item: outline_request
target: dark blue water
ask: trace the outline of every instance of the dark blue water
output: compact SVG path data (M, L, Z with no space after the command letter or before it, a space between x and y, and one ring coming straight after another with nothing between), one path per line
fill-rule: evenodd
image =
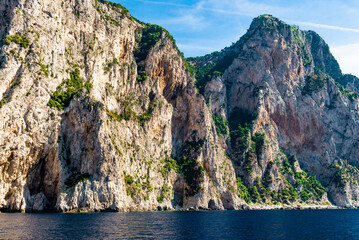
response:
M182 212L149 212L115 213L69 214L0 214L0 239L145 239L266 239L359 239L359 210L301 210L295 211L275 210L270 211L224 211Z

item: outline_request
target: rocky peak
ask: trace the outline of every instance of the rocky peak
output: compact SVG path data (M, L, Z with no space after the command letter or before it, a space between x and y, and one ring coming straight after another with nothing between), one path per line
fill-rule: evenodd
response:
M356 119L358 106L357 95L350 90L346 89L345 84L353 85L355 79L348 76L343 76L337 62L331 54L328 46L320 36L311 31L302 31L296 26L291 26L269 15L263 15L254 19L247 33L235 44L238 55L233 57L231 62L224 71L214 74L216 66L211 69L205 67L197 69L197 73L206 72L208 77L202 78L200 74L196 75L197 85L204 85L204 96L212 111L217 116L221 116L223 122L227 122L229 129L227 144L231 158L235 163L236 173L244 179L245 186L261 188L260 179L264 181L266 174L274 174L272 165L267 165L272 161L271 156L279 160L281 149L288 157L296 156L301 168L312 173L326 186L337 189L337 180L333 181L333 174L338 168L329 169L329 165L341 159L349 159L350 164L356 165L357 159L352 155L357 137L351 134L349 139L344 139L335 133L347 130L339 127L338 123L344 121L355 129L355 121L338 117L344 115ZM263 152L251 150L251 144L257 141L260 134L264 134L266 141L270 143ZM336 194L332 190L329 194L337 204L343 205L343 200L356 196L355 191L344 195ZM196 66L208 66L202 58L192 59ZM248 177L245 169L251 169L257 174ZM346 200L346 205L357 204L351 200ZM329 138L335 140L329 144L323 144ZM338 145L347 147L338 151ZM241 141L237 138L240 131ZM216 116L216 124L220 123ZM255 177L259 178L256 184ZM196 64L199 59L200 65Z
M122 5L102 0L67 1L25 0L0 2L0 10L4 18L0 19L1 48L0 89L0 210L12 211L115 211L177 209L221 209L260 208L271 205L290 207L294 205L319 206L334 204L342 206L357 206L359 197L357 185L358 127L358 102L355 95L349 94L344 86L336 84L332 76L339 73L325 43L312 34L287 25L272 16L264 15L255 19L248 32L235 44L218 52L201 57L189 59L194 67L183 58L169 33L159 26L144 23L132 17Z

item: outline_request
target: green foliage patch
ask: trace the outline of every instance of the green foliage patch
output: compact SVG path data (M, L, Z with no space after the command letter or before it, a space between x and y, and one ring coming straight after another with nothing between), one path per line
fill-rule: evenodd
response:
M258 132L252 137L253 145L253 146L255 150L257 156L258 156L264 145L265 141L265 134L263 133L258 133Z
M146 79L148 75L149 74L145 71L140 71L137 76L136 79L137 81L141 83L146 80Z
M228 133L228 122L224 120L225 119L221 116L214 114L213 113L212 117L216 127L216 131L218 135L227 135Z
M127 15L129 12L130 11L121 5L122 4L112 2L107 0L96 0L99 2L105 4L107 4L113 7L118 8L122 10L122 13Z
M359 185L359 170L356 166L349 164L346 160L342 160L336 163L331 163L330 168L335 170L335 173L332 181L340 187L343 188L345 187L346 183L351 183L357 185Z
M0 110L7 102L8 104L8 99L5 97L1 100L0 101Z
M243 182L240 177L237 177L237 189L239 193L239 197L243 199L248 203L252 202L251 201L250 194L247 187L243 184Z
M125 172L127 171L124 171L124 175L125 183L129 185L132 185L130 184L134 183L134 179L133 176L130 175Z
M301 171L297 172L294 165L297 161L296 157L293 156L288 159L283 153L281 160L276 160L276 163L272 162L269 162L264 176L261 180L258 176L255 180L252 186L246 186L239 177L237 180L237 187L240 197L248 203L272 203L276 204L281 203L289 204L292 202L306 202L311 199L318 201L320 201L326 191L326 190L316 178L307 172ZM281 173L280 181L281 181L285 184L277 191L270 189L270 185L275 180L270 173L270 169L276 164Z
M300 193L300 197L304 203L305 202L310 198L314 197L313 198L317 200L320 200L324 194L326 190L316 178L317 177L313 176L307 172L296 172L295 168L294 167L294 163L298 160L293 156L292 156L289 161L285 156L282 162L282 174L286 174L294 176L295 181L294 186L295 189L302 189Z
M322 89L328 80L328 78L326 74L322 73L318 74L312 74L308 76L307 76L304 88L302 90L302 94L304 95L308 94L309 95Z
M107 110L107 114L111 120L120 121L125 120L127 121L132 120L136 120L142 126L153 117L153 112L157 106L157 102L155 101L150 102L149 106L146 112L142 114L138 115L132 110L131 105L129 102L123 101L125 102L121 102L121 103L123 110L121 113L119 113Z
M147 55L150 50L161 38L162 33L165 31L167 32L165 29L158 25L157 25L146 23L142 31L142 36L139 42L138 41L138 46L135 51L135 57L137 62L140 62L146 59Z
M3 41L4 44L6 45L10 45L12 42L17 44L22 48L28 48L30 44L30 41L28 37L17 35L19 34L14 34L16 35L10 35L6 37Z
M209 64L201 68L196 69L195 77L196 81L195 82L195 86L200 94L204 95L204 89L207 83L212 80L212 77L215 77L223 75L224 71L230 66L237 55L236 53L232 51L221 57L219 57L217 61L211 64ZM195 61L200 59L202 58L189 58L186 60L191 61ZM211 54L216 56L216 53Z
M201 180L202 182L204 169L202 165L198 163L197 159L193 158L184 158L182 163L181 164L181 171L183 174L187 184L189 185L190 189L189 194L193 196L194 195L199 192L202 188L200 185Z
M230 135L230 139L232 147L237 146L242 153L247 149L249 145L250 131L252 127L252 125L254 121L257 116L256 114L237 108L235 108L231 114L229 120Z
M344 88L344 86L337 82L335 82L335 84L343 96L347 98L349 100L353 102L354 101L359 98L359 94L358 94L351 90Z
M118 59L114 57L112 62L107 63L105 67L104 68L105 73L108 73L114 66L119 64L118 60L116 60Z
M59 110L62 110L64 107L68 107L74 95L75 95L84 88L86 89L89 94L91 87L92 89L92 84L88 81L84 83L84 81L80 76L80 71L77 67L73 72L70 73L70 79L68 79L59 86L58 89L61 89L64 84L65 86L65 90L61 91L61 93L59 92L60 90L55 91L51 96L49 101L47 105L50 107L55 107Z
M171 193L171 187L166 185L163 185L161 188L160 192L160 196L157 199L158 202L161 203L165 200L163 199L166 199L170 197Z
M165 163L164 167L165 171L169 172L173 169L176 173L180 173L181 172L181 168L182 167L178 166L177 161L169 157L166 157L165 162Z
M204 173L204 169L202 165L197 161L198 155L200 154L200 150L203 148L204 142L203 138L198 140L187 140L184 145L184 148L182 152L182 158L179 160L166 160L166 165L172 168L178 173L183 174L184 177L189 188L187 194L193 197L197 193L202 189L201 184L203 180Z

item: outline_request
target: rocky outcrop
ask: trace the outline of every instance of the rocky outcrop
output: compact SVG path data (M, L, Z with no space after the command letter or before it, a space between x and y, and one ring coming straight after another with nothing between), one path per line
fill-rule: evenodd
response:
M257 208L272 205L323 207L331 205L328 200L340 206L357 206L356 134L357 110L356 95L337 79L343 79L338 65L323 40L313 32L303 32L267 15L255 19L246 35L230 47L202 58L190 59L196 69L196 81L192 66L182 57L169 33L159 26L144 23L132 17L125 8L118 4L97 0L70 1L26 0L0 2L0 11L3 17L0 21L1 50L0 83L0 209L7 211L115 211L179 209L226 209Z
M0 146L0 208L9 211L117 211L189 208L200 209L237 209L246 203L238 197L238 191L234 188L236 181L232 163L226 156L225 150L218 142L211 115L202 96L196 93L190 73L185 69L185 62L167 31L157 26L145 24L130 16L127 10L120 5L96 0L72 1L23 0L1 2L0 7L6 17L1 24L3 39L1 49L2 60L0 88L1 109Z
M198 58L190 59L197 68L213 78L202 81L202 77L198 74L196 85L205 84L204 96L211 105L213 112L225 117L222 121L228 121L231 129L229 147L232 159L236 168L236 173L244 179L244 186L251 188L263 188L261 202L267 202L270 194L266 187L277 190L282 188L289 192L289 202L293 201L297 194L303 201L310 196L316 196L317 202L322 195L324 188L306 188L300 176L302 169L315 176L328 191L329 199L336 205L348 207L357 206L357 185L356 176L358 134L357 95L342 81L349 78L346 74L343 77L338 64L330 53L327 44L313 31L301 31L295 26L290 26L269 15L262 15L254 20L248 32L233 47L239 53L226 68L219 68L215 63L222 63L228 54L228 50ZM213 99L223 95L222 99L225 110L220 110ZM261 133L265 138L264 148L258 151L258 137ZM274 167L278 160L282 162L282 177ZM239 129L241 139L236 142L232 138L238 138ZM289 172L285 165L294 167ZM270 201L277 201L276 197L271 197ZM242 118L238 129L238 118ZM254 142L254 148L250 147L250 142ZM286 164L285 154L290 161ZM296 186L296 191L289 190ZM271 182L268 186L268 176ZM216 93L213 89L219 89Z

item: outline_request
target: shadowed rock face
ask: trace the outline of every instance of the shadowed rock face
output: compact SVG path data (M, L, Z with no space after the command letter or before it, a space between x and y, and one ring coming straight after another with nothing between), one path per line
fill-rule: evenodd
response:
M220 52L191 60L197 69L197 76L203 68L211 69L210 76L202 79L201 86L197 91L199 76L196 81L187 69L188 65L176 48L172 37L162 28L140 22L129 15L128 11L119 4L103 3L97 0L71 1L21 0L0 2L0 13L5 17L0 19L0 34L4 39L1 43L0 96L0 209L8 211L118 211L172 209L239 209L251 204L299 204L328 205L327 190L332 203L342 206L357 206L357 127L357 102L355 96L344 91L350 81L342 75L337 63L322 39L313 32L303 32L267 15L256 18L247 33L234 45Z

